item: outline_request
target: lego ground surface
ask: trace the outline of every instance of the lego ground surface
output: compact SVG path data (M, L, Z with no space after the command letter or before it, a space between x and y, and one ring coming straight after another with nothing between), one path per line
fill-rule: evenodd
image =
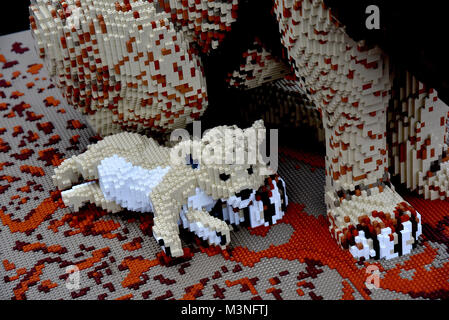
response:
M127 212L111 215L90 205L75 213L65 207L51 180L54 169L62 160L83 152L89 144L99 139L78 112L67 106L59 92L48 78L45 68L35 52L29 31L0 37L0 289L0 299L313 299L436 299L449 297L449 202L437 200L432 202L410 195L403 195L422 215L423 235L418 246L411 255L389 260L357 262L348 251L341 249L331 237L325 217L324 192L324 159L322 155L290 149L281 149L279 174L285 179L290 202L286 215L280 223L269 228L243 229L233 232L231 246L225 251L189 243L192 255L190 259L172 266L165 266L160 255L160 248L152 236L152 220L150 215ZM380 273L379 287L369 290L365 284L368 265L378 266ZM70 291L66 285L68 266L76 266L80 271L80 288Z

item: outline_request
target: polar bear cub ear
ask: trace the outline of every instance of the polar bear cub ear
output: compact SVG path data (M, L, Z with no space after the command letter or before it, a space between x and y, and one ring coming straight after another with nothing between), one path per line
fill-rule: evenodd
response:
M266 132L266 128L264 124L264 121L262 119L254 122L252 126L244 130L244 133L247 139L248 139L246 147L248 151L255 151L260 143L265 140Z
M180 142L171 149L170 154L170 165L174 166L179 165L186 165L188 156L192 154L191 141L192 140L188 140L186 141L182 141Z
M256 121L255 121L252 126L251 128L254 129L258 130L259 129L266 129L264 123L265 122L261 119Z
M190 166L194 169L198 169L200 165L203 149L203 142L194 140L195 141L189 140L180 142L170 150L170 165L172 166L185 165Z

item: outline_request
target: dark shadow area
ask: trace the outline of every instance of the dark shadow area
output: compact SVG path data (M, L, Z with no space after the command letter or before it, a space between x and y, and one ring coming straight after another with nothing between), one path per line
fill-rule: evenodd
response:
M11 1L2 1L2 7L0 11L0 20L1 26L0 31L0 35L4 35L21 31L27 30L30 28L29 23L29 9L28 9L30 2L29 0L13 0Z
M439 0L417 1L401 0L323 0L332 10L333 15L346 26L347 33L355 40L365 40L370 44L377 44L382 48L394 59L394 63L412 72L420 81L437 90L441 99L449 105L449 61L447 57L447 36L449 29L448 14L449 2ZM370 5L377 5L380 10L380 30L368 30L365 25L366 18L370 15L365 13L366 7Z

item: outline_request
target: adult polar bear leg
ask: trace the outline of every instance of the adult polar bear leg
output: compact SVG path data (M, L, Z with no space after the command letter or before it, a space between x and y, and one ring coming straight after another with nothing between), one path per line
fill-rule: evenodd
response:
M392 98L388 112L388 136L390 148L390 168L393 175L399 176L400 182L412 191L416 191L427 199L446 199L449 194L449 161L447 141L447 125L448 106L438 98L437 91L427 88L408 72L395 70L393 83Z
M388 59L384 58L378 48L368 48L362 43L356 43L344 32L344 28L332 18L330 10L326 8L322 0L275 0L275 11L279 24L282 44L286 47L289 58L296 71L300 86L307 90L309 99L313 101L322 114L326 138L326 200L331 233L344 248L348 248L355 257L393 257L395 252L402 253L400 237L405 221L412 221L413 236L417 237L420 220L417 214L394 190L389 181L386 139L387 110L390 86ZM384 242L380 243L389 227L393 244L386 247ZM363 237L372 241L364 241L358 233L363 230ZM370 250L366 250L365 246L370 246Z

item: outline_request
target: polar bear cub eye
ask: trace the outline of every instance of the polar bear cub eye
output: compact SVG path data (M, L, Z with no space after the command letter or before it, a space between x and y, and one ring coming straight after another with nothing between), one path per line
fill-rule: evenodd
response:
M228 174L223 173L219 175L219 176L222 181L227 181L230 177L230 175Z

